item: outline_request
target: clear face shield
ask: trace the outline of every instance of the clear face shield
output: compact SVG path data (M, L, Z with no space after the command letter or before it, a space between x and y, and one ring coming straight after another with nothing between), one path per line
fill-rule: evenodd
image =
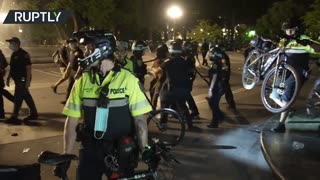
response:
M102 55L100 49L96 48L93 53L86 57L82 59L78 59L79 66L85 71L89 70L91 66L92 67L97 66L99 65L99 61L102 57Z

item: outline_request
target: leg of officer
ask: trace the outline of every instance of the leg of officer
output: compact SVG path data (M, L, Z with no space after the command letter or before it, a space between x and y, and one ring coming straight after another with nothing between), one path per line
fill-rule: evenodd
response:
M4 101L3 103L3 88L1 85L0 90L0 118L5 118Z
M14 102L14 98L15 99L13 95L7 90L2 88L1 90L1 94L9 100L9 101Z
M101 153L94 143L92 144L81 148L79 152L79 162L77 169L77 180L101 180L105 168L104 161L103 163L104 158L105 157L101 156Z
M228 80L225 80L222 82L223 90L224 88L225 98L229 106L229 109L234 109L235 111L236 107L234 100L233 94Z
M212 128L218 128L219 124L220 121L223 120L224 116L222 112L219 107L220 100L223 94L223 92L222 88L218 86L219 87L214 88L212 92L212 96L209 100L208 102L211 110L212 112L212 119L210 123L207 127Z
M199 116L199 112L197 106L193 97L191 93L188 93L187 98L187 103L191 111L191 117L193 118L197 118L195 117Z
M15 96L14 103L14 111L12 116L16 118L18 118L19 112L21 108L25 93L26 89L25 87L25 83L17 81L15 81L15 87L14 98Z
M24 99L26 103L30 110L30 116L34 117L32 118L36 118L38 117L38 113L33 99L28 88L25 88Z

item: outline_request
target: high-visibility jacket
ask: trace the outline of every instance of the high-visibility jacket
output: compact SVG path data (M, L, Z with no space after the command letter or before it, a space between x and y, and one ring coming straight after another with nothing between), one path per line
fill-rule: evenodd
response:
M108 84L108 95L109 101L108 105L109 109L109 115L106 133L104 136L113 138L129 134L133 128L133 117L136 116L142 115L152 110L152 108L148 101L139 84L139 80L130 72L127 70L119 68L118 70L112 70L101 82L99 73L93 75L86 71L75 83L68 100L64 108L63 113L68 116L78 118L83 118L86 128L92 136L94 132L94 128L97 104L101 89ZM96 83L91 82L94 76L96 79Z

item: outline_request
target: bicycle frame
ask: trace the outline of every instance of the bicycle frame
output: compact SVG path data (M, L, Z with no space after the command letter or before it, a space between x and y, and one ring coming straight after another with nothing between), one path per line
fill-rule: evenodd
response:
M276 59L277 58L274 58L270 60L268 58L268 61L264 62L265 60L265 56L270 55L272 55L276 53L277 54L273 57L277 57L278 56L279 48L276 48L272 50L265 53L263 53L260 55L253 61L247 66L249 67L253 65L254 64L258 62L256 61L261 61L259 69L259 77L264 76L266 73L274 63ZM248 69L248 70L250 73L255 74L255 72L251 72L253 71L249 68Z

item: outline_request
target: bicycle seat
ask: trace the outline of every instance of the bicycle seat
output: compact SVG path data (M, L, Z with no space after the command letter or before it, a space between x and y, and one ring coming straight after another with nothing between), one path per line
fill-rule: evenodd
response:
M62 163L73 160L77 160L79 158L76 155L72 154L60 154L49 151L42 151L38 156L38 162L41 163L50 165L54 165L54 166L59 164Z

